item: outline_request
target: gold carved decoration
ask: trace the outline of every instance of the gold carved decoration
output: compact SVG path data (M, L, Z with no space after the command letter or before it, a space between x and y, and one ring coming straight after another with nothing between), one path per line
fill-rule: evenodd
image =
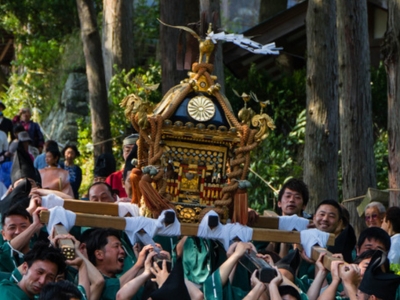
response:
M195 223L199 221L199 214L202 209L203 208L197 207L189 207L180 205L176 205L176 208L175 206L178 216L179 220L184 223Z
M214 104L211 99L208 98L204 96L196 96L190 100L187 107L189 115L194 119L197 121L202 122L210 120L215 114L216 109Z
M256 127L259 127L259 131L256 133L255 138L258 141L263 140L269 136L270 130L274 130L275 129L275 125L273 120L269 115L265 114L258 114L252 118L252 125Z

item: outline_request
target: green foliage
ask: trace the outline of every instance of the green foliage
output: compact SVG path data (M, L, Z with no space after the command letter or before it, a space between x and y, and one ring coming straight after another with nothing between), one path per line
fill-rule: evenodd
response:
M76 16L76 3L72 1L52 0L37 1L33 0L4 0L0 5L0 26L14 35L16 54L13 63L13 72L9 79L9 88L6 93L2 95L3 100L8 106L8 114L15 114L21 106L25 106L37 109L42 117L47 115L60 95L67 75L61 72L60 63L65 44L62 40L71 33L78 24Z
M114 137L123 137L130 133L131 133L131 126L129 120L127 120L124 114L124 109L120 107L120 103L126 96L134 93L144 99L148 98L148 100L154 103L160 102L161 94L159 90L154 91L147 96L143 87L138 86L134 79L139 78L144 84L149 85L156 84L161 82L161 66L156 64L157 65L151 65L145 70L142 68L134 68L127 72L123 70L112 77L109 87L109 93L108 97L109 99L110 119L112 135ZM121 144L120 141L114 145L119 149Z
M127 72L123 70L112 77L109 87L109 96L108 94L110 115L111 133L113 140L113 154L117 161L122 162L122 142L123 138L132 132L132 128L124 113L124 109L120 107L121 101L128 95L134 93L144 99L148 98L148 100L154 103L159 102L161 98L161 94L158 89L147 96L143 87L138 86L134 79L138 77L144 84L149 85L160 83L161 79L161 69L160 65L152 65L146 70L139 68L134 68ZM93 180L93 170L94 166L93 153L93 147L91 135L91 125L90 117L78 120L78 137L79 151L81 152L80 161L81 168L87 172L86 176L84 173L80 193L82 194L87 191Z
M244 105L242 99L234 95L232 88L241 94L245 91L248 95L252 90L260 101L270 100L271 104L267 107L265 112L273 118L277 127L251 154L252 163L250 168L258 174L276 190L290 177L302 177L302 167L301 167L306 118L305 109L306 98L305 83L305 70L298 71L274 81L271 80L265 71L259 70L253 65L250 69L248 77L238 80L226 71L226 94L236 112ZM249 191L249 206L261 212L266 209L272 209L277 196L271 188L257 176L250 172L249 179L253 186ZM252 107L257 114L260 110L259 104L251 100L247 105Z
M159 0L155 0L150 3L146 0L136 0L134 10L134 22L133 26L134 38L134 47L133 51L135 56L136 65L141 66L155 63L154 57L156 56L156 52L159 36L159 29L160 25L157 20L159 17Z
M388 177L388 133L384 129L380 129L378 133L378 137L375 141L374 147L374 151L377 171L376 172L377 184L377 188L383 190L389 188Z

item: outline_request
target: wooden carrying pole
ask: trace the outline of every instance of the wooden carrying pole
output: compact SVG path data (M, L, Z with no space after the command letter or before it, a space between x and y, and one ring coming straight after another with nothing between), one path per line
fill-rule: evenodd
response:
M326 269L330 271L331 271L331 265L332 261L341 261L345 262L342 259L333 257L331 252L330 252L326 249L322 247L316 246L314 246L313 245L311 258L315 261L317 261L321 253L326 253L326 254L323 259L323 264Z
M109 227L125 231L126 223L125 219L120 217L96 215L91 214L77 213L75 224L76 226L97 227ZM300 232L294 231L285 231L273 229L253 228L253 240L260 241L280 242L289 243L300 243ZM186 236L196 236L198 231L198 224L191 224L181 223L181 235ZM41 211L40 218L42 223L47 223L49 219L50 213L49 211ZM334 245L335 236L331 233L327 245Z

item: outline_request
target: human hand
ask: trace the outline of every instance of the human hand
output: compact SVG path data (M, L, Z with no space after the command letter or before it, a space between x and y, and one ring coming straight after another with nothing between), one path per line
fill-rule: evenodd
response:
M233 254L234 255L240 258L241 257L247 252L249 252L252 248L252 247L250 243L238 242L238 244L237 244Z
M323 261L326 254L326 252L321 252L316 262L315 263L316 268L317 272L319 272L326 275L328 271L324 266Z
M248 219L247 226L252 226L257 222L259 218L259 214L254 210L250 208L248 208Z
M166 260L163 260L162 264L162 268L159 267L157 263L158 262L153 262L153 267L151 267L151 271L155 277L151 279L152 281L157 283L159 288L163 285L167 278L168 278L169 274L167 270L167 267Z
M37 230L40 230L42 228L43 224L40 220L40 212L43 211L47 211L48 209L44 207L37 207L33 213L32 216L33 221L32 224L33 225L37 227Z
M28 208L27 209L28 212L32 215L35 210L40 206L42 201L41 197L38 193L34 192L31 192L30 195L31 196Z
M268 254L262 255L264 254L257 253L256 256L262 259L267 262L270 266L274 266L274 262L271 256Z
M141 267L145 266L144 265L144 263L149 252L153 250L155 248L151 245L145 245L141 250L138 256L137 255L137 260L136 264Z
M345 262L337 260L333 260L331 263L331 267L332 281L335 281L340 282L341 280L339 273L339 269L342 264Z
M272 267L276 270L277 275L274 279L273 278L269 284L272 285L274 285L279 286L283 281L283 277L279 270L276 266Z
M344 285L349 284L347 285L352 285L356 287L358 287L358 286L361 281L361 277L360 270L357 264L342 264L339 268L339 273Z
M151 269L153 261L154 256L158 255L157 254L155 251L151 251L147 256L144 265L144 271L143 273L150 275L152 274Z
M310 264L315 264L315 261L307 256L304 249L300 249L302 250L299 250L300 256L303 260Z

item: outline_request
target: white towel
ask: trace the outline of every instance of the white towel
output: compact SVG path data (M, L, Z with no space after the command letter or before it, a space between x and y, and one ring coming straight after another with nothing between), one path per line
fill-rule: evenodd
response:
M298 231L306 230L308 225L309 225L309 220L303 218L296 215L291 215L293 216L280 216L279 219L279 230L282 230L291 231L295 229Z
M118 211L119 217L124 217L129 213L130 213L132 217L138 217L139 215L139 208L136 204L125 202L118 202Z
M43 196L41 202L41 206L50 209L54 207L59 206L63 207L64 203L64 201L61 197L57 196L54 194L50 194L46 196Z
M71 228L75 225L76 218L76 214L71 211L67 210L60 206L56 206L50 209L49 208L50 216L47 226L47 229L50 234L54 226L60 223L65 227L68 232L69 232Z
M310 259L312 251L312 247L317 244L318 245L324 248L326 248L327 243L329 238L329 233L321 231L317 229L307 229L309 230L304 230L300 232L301 242L301 244L306 253L306 254Z
M217 240L221 242L226 250L229 248L229 232L225 230L224 229L224 225L222 225L219 221L218 224L215 228L211 229L208 225L208 220L209 216L218 216L218 215L215 211L211 210L204 216L200 224L199 224L197 236L200 237L204 238Z
M165 217L165 213L168 211L172 211L175 215L175 211L171 209L170 209L162 211L162 212L156 221L155 231L151 233L152 238L156 235L173 237L171 236L180 236L181 234L180 222L178 221L177 217L175 217L175 221L167 226L166 227L164 221Z
M127 217L125 218L126 222L125 231L129 238L133 246L137 241L136 237L136 233L142 229L144 229L151 237L151 235L155 230L156 224L156 220L149 218L143 217L139 216L141 217Z
M253 229L247 226L245 226L239 223L232 223L224 225L224 231L226 231L229 235L229 240L231 241L237 237L242 241L244 242L248 242L252 240Z

